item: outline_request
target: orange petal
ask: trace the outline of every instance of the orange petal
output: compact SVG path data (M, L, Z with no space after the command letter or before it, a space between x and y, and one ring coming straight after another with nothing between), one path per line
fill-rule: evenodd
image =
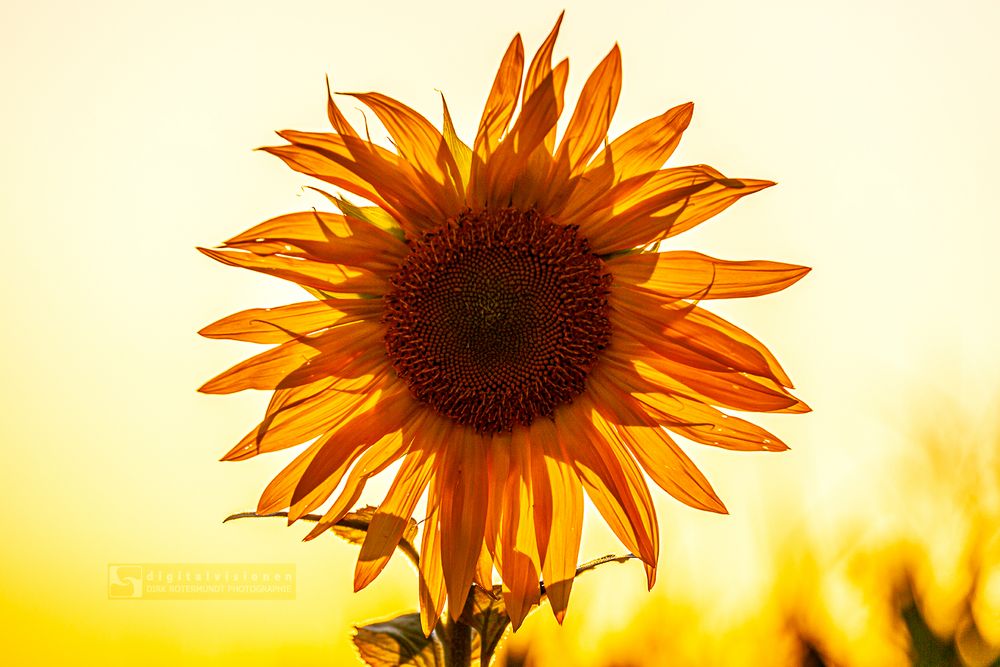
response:
M740 410L760 412L807 412L808 407L775 383L765 378L734 372L720 372L696 368L662 358L624 332L619 332L605 352L604 361L615 366L616 376L624 378L634 392L647 393L676 393L714 405Z
M373 185L353 169L353 161L340 140L337 153L325 153L300 145L277 146L265 147L259 149L279 158L293 170L327 182L380 206L388 207L388 205L377 193ZM337 156L341 159L332 159Z
M330 299L296 303L272 308L256 308L242 311L221 319L199 331L200 335L210 338L237 340L258 343L282 343L326 329L362 320L377 322L382 315L383 305L380 299Z
M559 102L553 73L550 73L524 104L521 112L511 131L488 160L484 169L486 184L485 198L489 206L501 208L513 201L515 184L524 172L536 150L544 152L543 142L546 136L556 125L559 115Z
M348 474L342 490L330 508L316 525L304 539L308 541L316 538L343 518L357 502L368 480L384 470L395 461L405 455L409 444L399 432L388 434L366 450ZM333 471L330 476L314 486L308 492L303 492L301 479L293 495L293 501L289 510L289 523L294 522L326 501L340 482Z
M274 255L262 256L247 251L226 249L215 250L198 247L200 252L226 265L250 269L330 293L343 294L361 294L379 296L387 292L389 288L387 277L380 276L368 270L320 261Z
M556 154L556 164L566 165L571 175L581 173L587 161L605 139L612 118L616 109L621 88L622 75L620 50L616 44L605 58L595 69L584 86L578 102Z
M663 192L608 220L605 226L611 233L601 235L601 241L592 243L596 253L605 254L649 244L674 236L691 228L727 208L741 198L775 185L770 181L724 178L707 181L703 180Z
M645 406L646 410L656 417L663 426L682 436L699 443L739 451L783 451L788 449L787 445L774 435L759 426L734 416L726 414L706 404L675 394L652 393L648 394L635 394L634 398Z
M384 375L371 385L371 390L366 392L338 391L338 381L334 378L302 386L276 390L269 404L263 420L223 457L223 461L247 460L263 453L271 452L295 446L335 428L355 413L369 409L377 402L375 396L386 380Z
M311 211L288 214L269 220L227 241L225 247L249 251L258 255L280 255L363 268L376 272L383 271L394 272L408 253L408 248L399 238L363 220L325 212Z
M457 184L460 195L464 200L465 194L465 186L469 183L472 160L472 149L459 138L455 129L444 95L442 93L443 119L443 136L451 152L457 168L460 178Z
M321 357L327 361L321 365L328 371L326 375L334 375L363 351L373 351L378 353L371 358L371 369L377 369L380 363L378 356L384 354L370 341L381 334L381 325L372 325L364 321L358 321L345 326L298 338L279 345L244 361L215 377L199 388L199 392L215 394L231 393L247 389L274 389L280 386L295 386L285 380L298 369L305 367L310 369L309 362ZM299 384L304 384L312 380L304 379Z
M644 479L635 462L619 443L607 440L602 434L596 432L592 423L594 406L586 392L572 403L556 410L556 424L561 444L566 451L572 452L575 468L589 496L615 534L629 550L651 566L656 564L658 553L658 528L655 510Z
M658 486L681 502L695 508L720 513L727 513L726 508L702 473L660 426L626 394L609 380L602 369L595 369L590 379L599 398L596 402L598 414L595 420L597 427L609 440L620 438L645 471Z
M326 491L332 491L336 484L330 484L331 477L342 465L345 451L352 451L357 447L371 447L350 474L358 490L363 487L365 480L387 466L402 455L408 444L404 438L385 437L400 430L419 409L419 405L405 393L394 388L386 398L391 396L391 400L381 400L372 411L358 414L331 434L331 445L320 450L303 474L292 498L293 512L299 516L309 511L306 507ZM346 487L340 498L350 495ZM373 412L377 412L379 419L373 419Z
M606 264L618 284L625 283L664 293L669 296L680 298L732 298L758 296L782 290L800 280L810 269L806 267L764 260L746 261L729 261L713 258L696 252L676 251L659 253L631 253L609 259Z
M660 116L646 121L630 130L615 140L594 158L566 205L563 216L570 219L584 211L593 210L595 205L608 190L623 181L639 176L648 178L666 162L678 144L682 134L689 124L694 106L689 103L671 109Z
M511 449L509 478L505 490L503 515L500 533L500 549L503 555L503 566L500 572L503 583L503 594L512 627L516 631L532 606L538 603L540 592L539 586L540 568L534 521L530 517L532 512L531 473L529 445L527 428L519 427L514 430Z
M729 336L726 332L693 320L690 315L678 316L676 311L664 308L643 310L641 316L617 300L613 305L612 324L630 322L631 328L625 335L639 341L650 350L670 361L697 369L722 373L746 373L770 377L776 381L766 358L755 349ZM692 336L692 332L699 333L701 337Z
M271 481L265 489L258 502L257 514L270 514L290 507L294 490L301 476L313 459L318 451L329 442L330 438L320 438L304 450ZM358 447L350 451L342 452L344 458L342 467L337 469L332 477L337 477L338 484L343 474L364 448Z
M559 16L554 26L531 61L525 79L524 99L529 100L542 85L553 71L551 61L554 47L565 12L564 10ZM564 71L563 76L556 75L553 80L553 93L556 103L556 117L560 115L563 108L563 93L568 72L568 61L559 64ZM547 151L551 152L554 142L556 129L553 125L549 130L545 138L544 143Z
M774 356L762 343L748 333L722 318L690 303L660 301L657 295L623 285L612 287L612 324L618 317L633 324L627 335L632 336L657 353L673 361L695 367L720 372L737 371L769 378L782 387L792 387L791 381Z
M442 562L448 593L450 613L457 620L463 608L470 589L483 540L488 499L487 486L488 478L483 438L463 428L459 430L446 445L442 467L444 478L441 502Z
M431 192L431 199L445 217L457 214L464 206L457 183L461 181L459 170L444 138L438 130L420 114L408 106L389 97L378 93L351 94L372 109L388 131L400 155L412 165L420 176L422 184Z
M693 103L686 103L670 109L660 116L648 120L634 127L613 141L606 150L596 156L590 168L596 168L605 163L613 164L616 183L626 179L660 169L673 153L690 122L693 112Z
M542 573L550 605L558 622L562 623L565 617L578 561L583 519L583 496L581 483L571 463L571 453L562 450L554 428L549 420L537 420L531 427L539 432L539 437L532 441L539 444L544 456L545 475L551 494L552 515L559 518L552 522L542 565Z
M497 74L486 102L473 147L474 156L472 164L468 194L469 203L482 205L485 201L485 186L482 171L489 157L496 149L513 116L520 93L524 61L523 46L520 35L516 35L510 44L502 60Z
M440 475L430 483L428 499L428 510L424 524L421 542L419 573L419 590L421 625L425 636L430 636L442 613L446 599L446 589L441 560L441 544L439 524L439 510L440 496L439 485Z
M499 534L501 529L505 489L509 479L510 459L510 454L512 443L512 437L510 433L499 433L490 438L489 443L488 458L489 498L485 529L484 542L498 570L502 569L502 555L499 545Z
M440 223L441 210L428 198L434 193L426 191L425 185L411 165L396 154L363 140L341 135L292 131L287 130L277 133L297 148L294 162L286 159L289 147L271 148L265 149L280 156L294 169L332 183L340 185L331 176L340 176L346 171L362 182L367 183L376 194L364 197L386 211L401 224L408 237L415 237L423 230L431 229Z
M355 571L354 588L356 592L368 585L384 568L395 551L417 503L427 486L434 468L435 450L431 448L417 448L406 455L383 502L373 516L360 551Z
M474 577L474 582L486 591L492 591L493 584L492 579L493 562L489 549L485 546L485 540L480 550L480 555L475 568Z

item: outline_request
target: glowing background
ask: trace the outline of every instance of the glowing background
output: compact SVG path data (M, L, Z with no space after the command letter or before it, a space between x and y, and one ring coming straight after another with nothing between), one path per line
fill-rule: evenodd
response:
M201 382L247 354L240 344L201 340L193 332L230 311L300 299L301 292L276 280L219 266L194 252L272 216L320 204L300 189L308 180L251 148L276 141L271 130L325 128L323 75L339 90L376 90L394 96L439 122L438 88L446 93L461 135L471 136L504 46L518 30L532 53L565 3L533 0L482 6L465 2L135 3L5 3L0 10L0 74L3 82L0 220L3 226L2 486L7 502L0 518L0 636L13 662L124 663L141 654L146 664L351 664L350 625L415 605L415 578L400 558L364 593L350 594L355 548L332 539L302 545L303 528L262 521L219 525L225 514L249 508L289 452L230 466L215 461L252 425L267 402L264 394L206 398L193 392ZM570 662L644 658L632 639L679 613L711 636L721 636L731 620L768 601L775 570L786 587L807 589L808 544L836 539L841 523L861 526L838 548L850 551L923 517L918 532L947 551L961 529L911 470L918 426L945 422L946 454L932 470L951 475L960 449L998 447L998 433L974 430L994 411L999 370L1000 218L995 193L1000 177L1000 90L996 85L1000 5L995 2L781 2L649 3L621 0L570 5L555 55L572 57L568 101L615 40L622 46L626 79L612 135L685 100L696 101L695 118L673 163L708 163L733 176L774 179L780 186L749 198L672 245L733 259L775 259L814 266L814 273L784 294L711 306L773 346L814 414L761 419L793 446L789 453L746 455L688 447L733 512L729 518L698 514L660 495L664 541L661 582L647 595L639 567L610 565L578 582L565 629L558 632L547 610L533 615L510 645L574 655ZM117 602L106 600L108 562L295 562L299 596L292 602ZM584 535L584 557L622 550L596 522ZM839 620L850 627L867 628L871 619L845 601ZM890 649L844 640L876 665ZM946 577L961 557L943 554L937 571Z

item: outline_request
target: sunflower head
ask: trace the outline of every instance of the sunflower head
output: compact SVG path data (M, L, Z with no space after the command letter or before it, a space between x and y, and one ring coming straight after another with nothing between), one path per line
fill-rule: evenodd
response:
M355 94L381 120L395 147L390 151L357 134L328 94L327 109L333 132L279 132L288 144L265 149L295 169L364 201L362 205L320 190L340 212L298 212L269 220L204 253L220 261L301 284L314 298L297 304L239 312L201 330L204 336L271 344L270 348L210 380L200 390L222 394L251 388L274 391L264 418L223 459L236 460L307 444L262 493L258 513L288 509L290 522L325 507L309 539L327 531L356 505L368 479L400 461L389 491L372 518L357 564L355 586L364 587L383 569L422 498L426 498L420 552L421 617L425 632L431 631L447 602L457 618L474 582L488 589L497 575L515 629L540 596L540 578L558 620L565 614L576 568L585 492L626 548L643 560L651 587L658 558L658 525L646 477L686 505L720 513L725 506L673 437L734 450L785 450L779 438L727 411L802 412L809 409L787 391L792 383L768 349L745 331L702 308L703 299L755 296L781 290L805 275L807 268L767 261L725 261L691 251L665 250L661 244L772 182L730 178L706 165L663 167L691 120L692 104L679 105L608 142L606 137L621 89L621 61L617 45L591 74L557 142L569 61L551 65L559 21L525 69L521 38L515 36L502 60L472 144L458 138L445 104L442 130L399 101L377 93Z

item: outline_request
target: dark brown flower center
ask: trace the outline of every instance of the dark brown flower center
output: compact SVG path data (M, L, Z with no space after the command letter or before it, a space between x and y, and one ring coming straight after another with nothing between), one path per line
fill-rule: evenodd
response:
M485 433L508 431L516 424L528 425L537 417L548 416L583 390L585 379L611 335L607 301L611 277L575 228L559 225L533 211L508 210L467 212L418 241L391 282L393 287L385 298L386 350L399 377L405 380L414 396L459 423Z

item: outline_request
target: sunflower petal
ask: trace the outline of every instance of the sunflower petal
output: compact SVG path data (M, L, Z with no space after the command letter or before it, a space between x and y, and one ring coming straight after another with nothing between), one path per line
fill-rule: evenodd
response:
M441 468L446 476L441 501L442 561L452 618L456 620L461 613L469 592L480 551L485 524L487 507L486 496L483 492L488 480L483 452L484 444L479 436L461 429L451 442L447 443Z
M440 132L420 114L408 106L380 93L350 94L371 108L389 132L400 155L415 168L425 186L432 191L432 201L439 206L445 217L456 214L463 208L459 188L456 183L462 181L457 165L448 146Z
M649 476L658 486L681 502L695 508L720 513L727 513L726 508L702 473L660 426L628 397L615 388L603 372L592 374L592 382L598 385L602 400L597 403L599 419L595 420L599 429L610 439L619 437Z
M800 280L810 269L806 267L770 261L725 261L687 250L658 253L633 253L611 258L605 263L618 284L625 283L660 292L677 298L690 298L696 294L701 298L733 298L757 296L780 291Z
M443 110L443 136L452 154L460 177L458 183L460 195L464 198L465 194L465 187L469 182L472 160L472 149L459 138L455 129L446 100L443 94L441 95Z
M648 488L635 462L619 443L605 438L595 430L592 422L594 407L588 394L582 394L579 399L557 411L556 420L560 441L564 449L573 453L573 463L585 490L608 524L626 547L648 564L655 566L658 554L658 525Z
M726 414L706 404L675 394L635 394L634 398L665 427L682 436L699 443L739 451L785 451L789 447L777 437L761 427L734 416Z
M366 388L370 391L338 391L340 383L334 378L311 384L276 390L267 408L264 419L221 459L224 461L246 460L263 453L271 452L295 446L333 429L354 414L372 408L375 403L374 392L381 388L384 376Z
M527 450L529 446L526 428L517 428L514 432L511 451L511 462L508 482L505 489L503 523L500 533L501 551L503 555L503 567L501 571L504 599L513 629L517 630L532 606L538 603L540 594L539 584L540 568L534 522L529 519L532 507L530 454Z
M421 545L419 571L419 590L421 626L425 636L430 636L442 613L446 599L446 591L444 575L441 563L441 541L439 523L439 514L440 490L437 475L430 485L428 499L428 509L421 539Z
M486 103L473 147L474 156L471 169L469 186L467 190L470 204L485 204L486 186L482 172L490 156L496 149L504 132L511 123L520 93L524 61L523 46L520 35L516 35L510 44L503 58Z
M583 495L581 483L571 463L572 455L561 448L554 426L549 420L537 420L532 427L540 436L536 441L542 450L545 473L551 495L551 513L559 519L552 521L542 564L542 573L549 602L557 621L561 624L565 617L578 561L583 519Z
M570 175L581 173L588 159L606 138L607 132L616 109L621 88L622 75L620 50L617 43L605 58L595 69L584 86L578 102L556 154L556 165L565 165Z
M373 516L360 551L355 571L354 590L358 591L367 586L383 569L396 549L406 527L410 521L417 502L424 492L434 469L435 450L430 448L419 448L406 455L383 502Z
M223 318L199 331L200 335L208 338L227 339L258 343L282 343L326 329L363 320L374 322L380 317L383 307L380 300L358 299L332 299L296 303L272 308L258 308L245 310Z
M553 70L551 63L554 47L565 12L564 10L559 16L554 26L534 56L529 66L525 79L524 100L530 99L543 84ZM560 86L558 74L553 79L553 93L556 103L556 116L560 116L563 106L563 93L566 78L564 73ZM547 133L544 142L546 150L550 153L554 144L556 128L552 126ZM561 67L568 73L568 61L563 60L564 66L560 63Z
M386 278L365 269L318 261L273 255L261 256L247 251L226 249L216 250L198 247L198 250L207 256L226 265L249 269L330 293L343 294L358 294L381 295L388 291L389 284Z

